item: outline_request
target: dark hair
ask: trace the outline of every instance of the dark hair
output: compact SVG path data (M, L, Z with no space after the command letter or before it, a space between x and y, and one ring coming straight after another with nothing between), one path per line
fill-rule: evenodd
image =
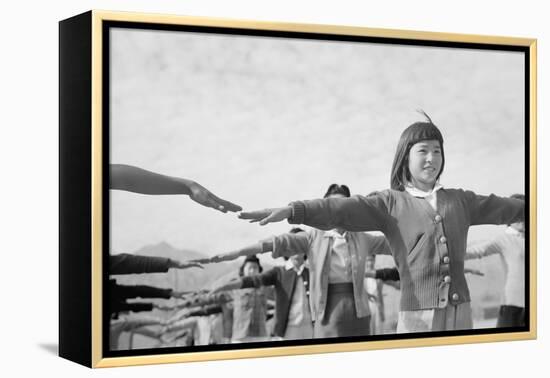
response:
M345 185L339 185L335 183L329 186L326 193L325 192L324 198L326 198L331 195L336 194L340 194L345 196L346 197L350 197L350 192L349 188Z
M404 190L406 182L411 180L410 173L408 167L408 157L410 149L416 143L427 140L437 140L440 144L442 159L442 163L440 171L436 179L439 179L444 169L445 162L445 158L443 146L443 137L440 131L425 112L418 111L426 117L426 121L414 123L405 129L401 135L396 151L392 167L390 182L391 189L402 191Z
M246 257L239 269L239 276L242 277L244 276L244 268L247 262L257 263L259 268L259 272L260 274L263 270L260 261L256 255L250 255Z
M294 227L288 232L294 234L302 232L305 232L302 228L298 227ZM286 262L289 258L290 257L284 256L283 257ZM307 260L307 254L304 254L304 260Z

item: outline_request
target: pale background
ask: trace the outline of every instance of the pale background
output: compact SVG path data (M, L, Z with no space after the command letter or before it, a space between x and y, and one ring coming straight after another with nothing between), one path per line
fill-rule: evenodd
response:
M388 187L392 161L400 134L409 124L424 119L415 109L424 109L441 129L445 139L446 164L441 181L444 186L469 189L481 194L495 193L505 196L524 191L524 55L517 52L488 51L427 47L218 35L144 30L114 29L111 33L111 162L135 165L157 172L194 179L222 197L242 205L245 210L282 206L293 200L320 198L330 183L348 184L353 193L365 194ZM111 249L112 253L133 252L145 245L166 242L179 249L185 248L209 255L252 243L271 234L289 231L286 222L261 228L202 207L180 196L144 196L127 192L111 191ZM490 238L499 230L494 227L472 227L471 239Z
M542 3L537 1L512 2L494 1L479 2L466 0L456 4L427 1L356 2L346 1L308 4L294 1L162 1L153 3L144 1L81 1L50 3L23 1L4 7L5 17L0 27L4 54L2 64L3 112L1 157L4 178L1 184L4 267L1 281L4 297L1 319L4 326L2 349L3 363L0 369L5 376L37 376L49 372L59 376L118 376L126 374L136 377L167 376L225 376L262 375L268 377L303 374L330 376L344 372L386 376L445 376L449 377L494 376L510 377L538 373L546 367L549 348L546 304L543 300L549 284L543 268L549 265L544 252L548 247L548 203L543 194L548 184L545 145L550 142L545 126L548 114L544 106L549 101L548 80L549 51L546 43L550 36ZM301 22L357 25L377 27L533 37L539 39L539 223L539 340L529 341L320 355L112 369L93 372L55 356L57 340L57 255L58 242L57 107L57 21L91 8ZM436 122L443 124L442 108L430 111ZM414 108L401 117L407 121L415 116ZM224 194L223 187L213 184L212 189Z

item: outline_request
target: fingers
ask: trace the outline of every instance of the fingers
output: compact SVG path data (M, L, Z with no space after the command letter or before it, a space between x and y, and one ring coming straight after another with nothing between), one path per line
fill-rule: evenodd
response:
M275 214L274 213L270 214L270 215L259 222L260 225L263 226L273 222L277 222L278 220L275 218Z
M228 201L221 199L214 195L211 196L213 196L215 201L218 203L218 207L221 206L224 210L232 212L237 212L242 210L242 207L238 205Z
M224 213L228 211L234 212L242 210L242 207L229 201L220 198L205 188L201 188L205 198L206 205L210 207L214 208Z
M227 211L234 212L241 211L242 207L229 201L220 198L209 191L206 196L205 203L206 201L206 206L211 207L224 213L229 212Z
M251 223L259 222L259 224L263 226L267 224L272 223L279 222L289 217L290 216L286 213L290 210L287 208L274 208L270 209L266 209L258 211L246 212L241 212L238 217L241 219L247 219Z
M185 263L186 264L190 265L191 264L196 264L202 268L202 264L207 264L211 262L212 261L208 258L204 258L200 259L196 259L190 260Z
M239 219L245 219L258 221L262 219L271 214L270 210L265 209L265 210L254 211L248 212L240 212L238 216Z
M197 268L204 269L203 265L201 263L193 262L187 262L189 263L185 263L181 264L181 268L183 269L192 268Z
M242 212L238 214L239 219L242 219L249 220L249 223L259 223L260 225L264 225L268 223L264 223L265 220L272 215L272 214L271 210L267 209L265 210L256 211L248 212Z

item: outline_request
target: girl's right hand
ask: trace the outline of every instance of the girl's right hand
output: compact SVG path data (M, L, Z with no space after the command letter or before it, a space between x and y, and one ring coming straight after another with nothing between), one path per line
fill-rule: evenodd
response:
M252 223L259 222L260 225L265 225L269 223L273 223L282 221L291 217L292 215L292 206L286 206L286 207L266 209L248 212L241 212L238 217L241 219L247 219Z

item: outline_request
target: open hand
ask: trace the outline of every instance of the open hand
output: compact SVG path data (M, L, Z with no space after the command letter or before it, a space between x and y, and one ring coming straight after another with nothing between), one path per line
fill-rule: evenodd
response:
M179 262L177 262L175 268L180 269L197 268L204 269L203 265L199 262L192 260L191 261Z
M256 211L246 212L242 212L239 214L239 218L248 220L252 223L259 222L260 225L265 225L269 223L273 223L282 221L291 217L292 213L292 208L289 206L285 207L266 209Z
M199 184L195 182L190 183L189 191L190 189L189 197L196 202L204 206L212 208L220 211L224 213L228 211L234 212L242 210L242 207L225 200L221 199Z

